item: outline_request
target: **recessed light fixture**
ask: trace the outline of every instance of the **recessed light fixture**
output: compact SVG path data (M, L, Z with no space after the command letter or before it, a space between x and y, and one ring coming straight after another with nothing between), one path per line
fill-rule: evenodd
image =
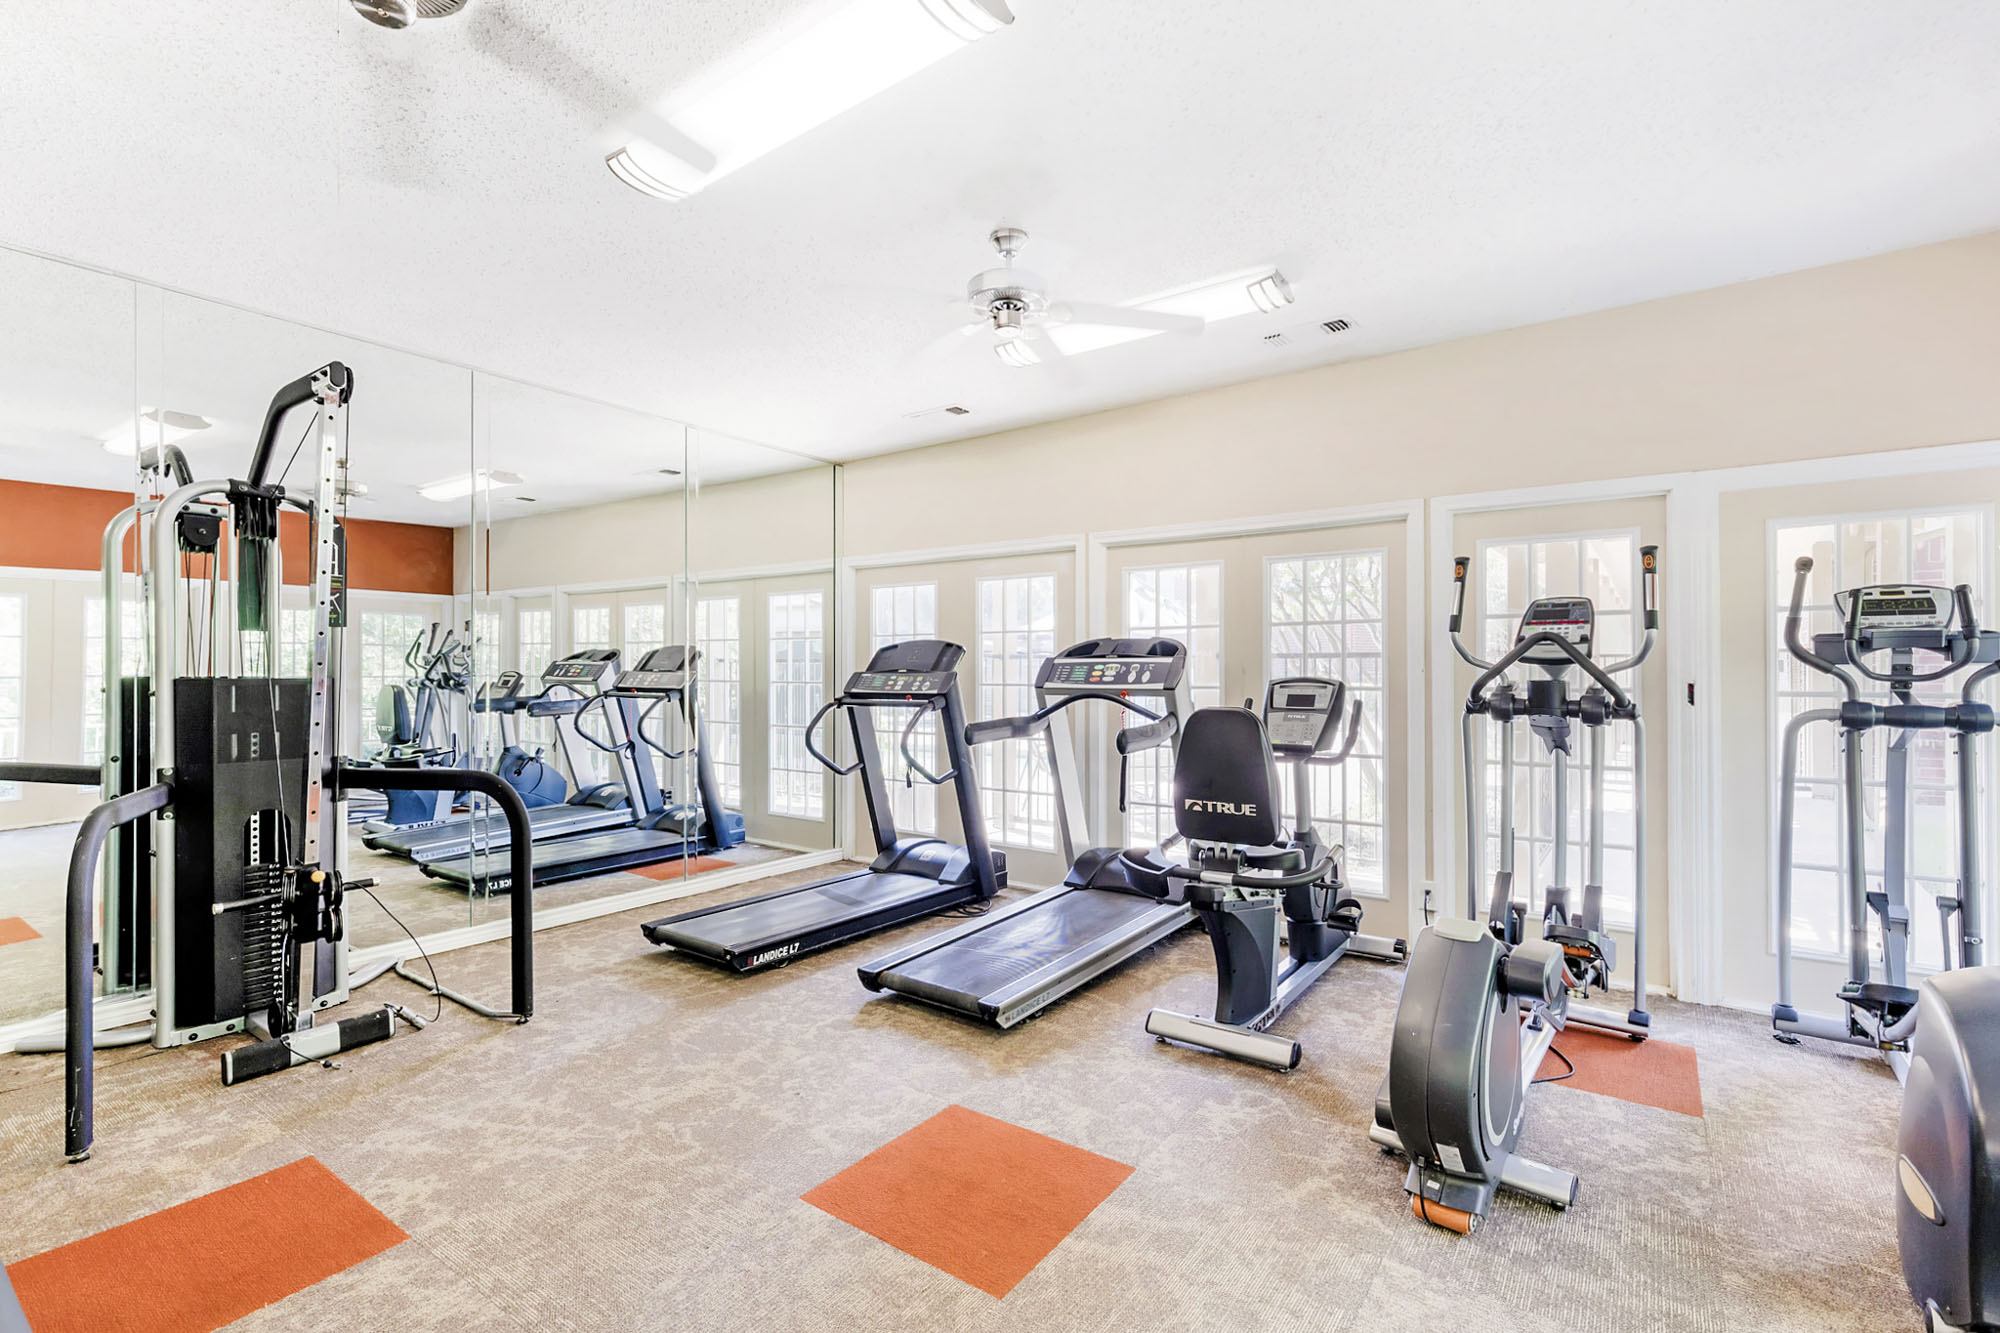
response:
M618 127L624 140L605 157L613 175L635 190L660 199L681 199L914 75L961 48L1014 22L1006 0L847 0L816 23L715 80L667 98L656 111L633 118Z
M209 429L213 422L196 414L147 407L138 416L102 437L102 446L108 452L127 457L135 456L142 441L148 448L174 443L198 431Z
M419 493L429 500L443 502L469 497L476 491L488 492L522 484L524 479L516 474L497 470L479 469L474 472L430 483L419 487Z

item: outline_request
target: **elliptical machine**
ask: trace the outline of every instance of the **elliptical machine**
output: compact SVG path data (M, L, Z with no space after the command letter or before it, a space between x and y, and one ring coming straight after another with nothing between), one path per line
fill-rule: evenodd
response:
M1834 593L1841 629L1815 636L1809 649L1800 636L1811 557L1798 559L1784 638L1792 657L1839 682L1844 697L1838 707L1803 712L1788 724L1783 738L1777 875L1779 998L1772 1010L1775 1037L1790 1045L1804 1035L1880 1050L1904 1087L1897 1160L1898 1235L1905 1281L1930 1330L1994 1330L2000 1320L2000 1140L1986 1121L1987 1108L2000 1107L2000 968L1983 967L1978 739L1992 734L1996 713L1976 695L2000 670L2000 633L1979 629L1969 586L1867 586ZM1798 738L1807 727L1824 721L1838 726L1842 744L1843 871L1849 920L1849 978L1837 994L1846 1012L1839 1020L1800 1015L1793 1004L1790 932ZM1909 984L1909 738L1924 730L1950 732L1956 739L1960 873L1956 894L1938 899L1945 971L1913 988ZM1881 891L1867 890L1864 738L1870 730L1894 728L1885 758L1884 862ZM1974 667L1954 704L1919 704L1915 688ZM1862 701L1856 674L1888 687L1888 704ZM1873 978L1871 926L1881 933L1882 981ZM1917 652L1942 660L1919 672ZM1886 673L1870 663L1880 652L1889 654Z
M1513 647L1493 664L1473 656L1460 638L1469 558L1455 560L1456 597L1448 628L1458 653L1483 671L1468 693L1463 727L1469 920L1446 919L1423 931L1414 947L1395 1021L1389 1070L1378 1096L1370 1140L1411 1160L1404 1184L1418 1218L1467 1235L1475 1230L1501 1187L1567 1209L1578 1195L1575 1175L1518 1155L1528 1090L1557 1033L1572 1021L1644 1040L1651 1022L1644 1007L1645 831L1645 751L1639 707L1612 677L1645 661L1657 638L1657 547L1641 548L1644 638L1632 658L1606 666L1594 662L1595 606L1585 597L1538 598L1523 614ZM1608 986L1616 951L1602 912L1604 728L1617 720L1634 727L1636 832L1634 1002L1627 1015L1570 1004L1571 998ZM1528 904L1513 899L1513 723L1523 717L1550 749L1555 790L1554 878L1536 936L1527 933ZM1480 871L1479 788L1472 719L1483 714L1502 722L1501 862L1482 918L1476 899ZM1580 910L1572 911L1566 864L1568 753L1572 722L1584 725L1589 740L1586 879ZM1533 665L1544 674L1521 691L1501 680L1517 664ZM1578 667L1593 683L1571 699L1565 676Z
M1774 1036L1790 1045L1802 1034L1881 1050L1900 1080L1908 1073L1908 1038L1915 1029L1919 992L1909 985L1910 906L1908 878L1910 737L1921 730L1950 731L1957 739L1960 881L1957 895L1938 899L1945 967L1976 967L1983 961L1979 884L1978 751L1973 739L1993 731L1994 711L1975 697L1985 682L2000 672L2000 632L1979 630L1969 587L1869 586L1834 593L1841 629L1815 636L1809 649L1801 639L1804 599L1814 560L1799 558L1784 632L1788 652L1807 667L1834 678L1844 694L1839 707L1804 711L1788 723L1783 737L1777 858L1778 1000L1772 1007ZM1793 1004L1791 918L1799 735L1822 721L1838 725L1842 749L1843 878L1849 922L1848 979L1837 995L1846 1012L1838 1020L1801 1015ZM1869 892L1866 864L1865 742L1868 731L1893 728L1885 759L1884 861L1881 892ZM1913 699L1916 686L1948 679L1977 664L1956 705L1922 705ZM1888 687L1889 704L1863 702L1856 674ZM1882 933L1882 980L1872 977L1871 923ZM1923 672L1915 667L1919 651L1943 660ZM1889 654L1887 672L1870 663L1879 653Z
M1358 698L1348 709L1346 685L1334 679L1295 677L1269 683L1261 717L1248 709L1202 708L1189 721L1173 779L1176 829L1188 842L1189 864L1166 866L1165 878L1185 884L1185 896L1209 934L1218 973L1213 1020L1157 1009L1148 1012L1144 1030L1157 1037L1283 1070L1295 1069L1303 1055L1297 1040L1265 1031L1336 962L1349 955L1399 963L1407 954L1405 941L1361 933L1361 903L1346 894L1340 876L1341 847L1326 845L1312 825L1310 767L1342 764L1353 750L1362 717ZM1292 765L1292 832L1287 836L1279 820L1276 762ZM1333 748L1345 716L1345 739ZM1123 860L1137 868L1131 852Z

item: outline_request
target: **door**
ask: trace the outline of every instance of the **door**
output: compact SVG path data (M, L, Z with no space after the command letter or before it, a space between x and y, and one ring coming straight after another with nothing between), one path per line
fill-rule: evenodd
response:
M1457 514L1453 524L1454 553L1473 556L1466 601L1465 643L1477 656L1493 661L1512 644L1521 614L1534 598L1583 594L1594 600L1597 661L1626 659L1640 640L1640 547L1661 543L1667 519L1663 497ZM1618 679L1639 705L1648 743L1643 773L1637 766L1633 727L1615 723L1606 728L1604 911L1618 948L1617 985L1631 986L1636 921L1638 793L1644 791L1647 826L1645 937L1648 986L1670 976L1666 833L1668 777L1665 715L1670 699L1664 643L1675 627L1666 623L1647 662ZM1526 723L1514 723L1515 897L1539 915L1545 889L1553 882L1557 841L1566 848L1566 879L1577 903L1584 880L1586 750L1580 727L1572 745L1565 830L1558 840L1555 819L1554 752ZM1499 800L1502 773L1497 724L1475 718L1475 769L1479 792L1477 902L1483 906L1500 859ZM1433 779L1452 782L1453 875L1440 881L1440 909L1451 915L1466 914L1467 853L1462 761L1454 735L1452 770ZM1454 704L1447 724L1457 732L1462 704L1478 673L1444 646L1437 656L1450 669ZM1661 580L1673 578L1673 551L1661 549ZM1511 675L1523 683L1532 673L1519 667ZM1440 622L1450 608L1433 608ZM1571 673L1573 693L1584 688Z
M1720 835L1723 993L1727 1002L1761 1010L1776 1000L1777 857L1782 729L1792 716L1837 702L1838 684L1790 657L1783 645L1783 625L1799 556L1814 559L1806 596L1806 634L1837 629L1832 593L1870 583L1971 584L1982 622L1994 616L1995 514L1988 497L2000 491L2000 469L1727 493L1720 502L1722 579L1721 632L1723 745ZM1842 1009L1833 994L1847 977L1847 940L1853 912L1844 895L1839 736L1830 724L1812 724L1800 737L1794 820L1792 934L1795 1006L1805 1013L1833 1017ZM1936 899L1958 894L1956 738L1942 731L1910 733L1905 873L1910 894L1912 976L1932 972L1945 956ZM1881 890L1885 850L1887 730L1877 730L1864 741L1864 834L1868 891ZM1955 703L1964 674L1917 690L1919 702ZM1982 864L1994 865L1992 802L1980 800ZM1983 792L1993 790L1993 738L1979 738ZM1881 980L1881 935L1871 928L1874 976ZM1863 679L1863 699L1886 702L1885 689ZM1995 899L1990 877L1981 894L1989 922ZM1937 664L1919 655L1918 671Z
M940 638L965 647L958 683L969 722L1022 715L1035 709L1033 682L1043 661L1075 640L1075 557L1070 550L1036 554L871 568L857 571L854 662L863 663L876 647L905 638ZM1010 885L1039 888L1059 883L1069 868L1060 851L1053 778L1039 741L1001 741L974 750L975 772L991 845L1007 855ZM933 788L911 773L899 752L905 712L885 711L875 722L898 828L963 843L963 826L951 784ZM947 760L934 717L925 720L911 736L911 752L935 773ZM864 851L868 838L857 806L856 836ZM1087 845L1090 833L1076 829L1078 845Z
M1266 683L1281 676L1308 675L1342 680L1363 710L1355 749L1343 765L1310 769L1311 820L1322 839L1343 849L1342 874L1351 893L1362 900L1374 932L1401 936L1413 910L1408 791L1411 744L1404 684L1410 648L1405 628L1408 587L1405 523L1394 521L1115 548L1108 552L1106 594L1122 634L1176 638L1187 646L1193 705L1261 706ZM1126 775L1123 822L1129 842L1148 845L1174 833L1171 753L1164 748L1134 758ZM1115 767L1098 797L1109 818L1118 818L1119 786ZM1281 797L1288 826L1295 826L1290 773L1283 772Z

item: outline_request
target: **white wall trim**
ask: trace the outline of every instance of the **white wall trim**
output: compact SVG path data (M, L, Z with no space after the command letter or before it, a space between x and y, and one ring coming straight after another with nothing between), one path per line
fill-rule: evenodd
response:
M1100 530L1088 534L1092 545L1106 548L1178 543L1211 539L1220 540L1388 522L1421 520L1424 502L1413 499L1325 509L1114 530Z

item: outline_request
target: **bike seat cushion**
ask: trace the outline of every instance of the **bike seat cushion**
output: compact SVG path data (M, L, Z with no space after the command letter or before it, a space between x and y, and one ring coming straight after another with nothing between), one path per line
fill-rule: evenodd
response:
M1176 830L1191 841L1263 848L1281 842L1277 767L1260 717L1241 708L1211 707L1198 710L1187 720L1175 766L1173 793Z

